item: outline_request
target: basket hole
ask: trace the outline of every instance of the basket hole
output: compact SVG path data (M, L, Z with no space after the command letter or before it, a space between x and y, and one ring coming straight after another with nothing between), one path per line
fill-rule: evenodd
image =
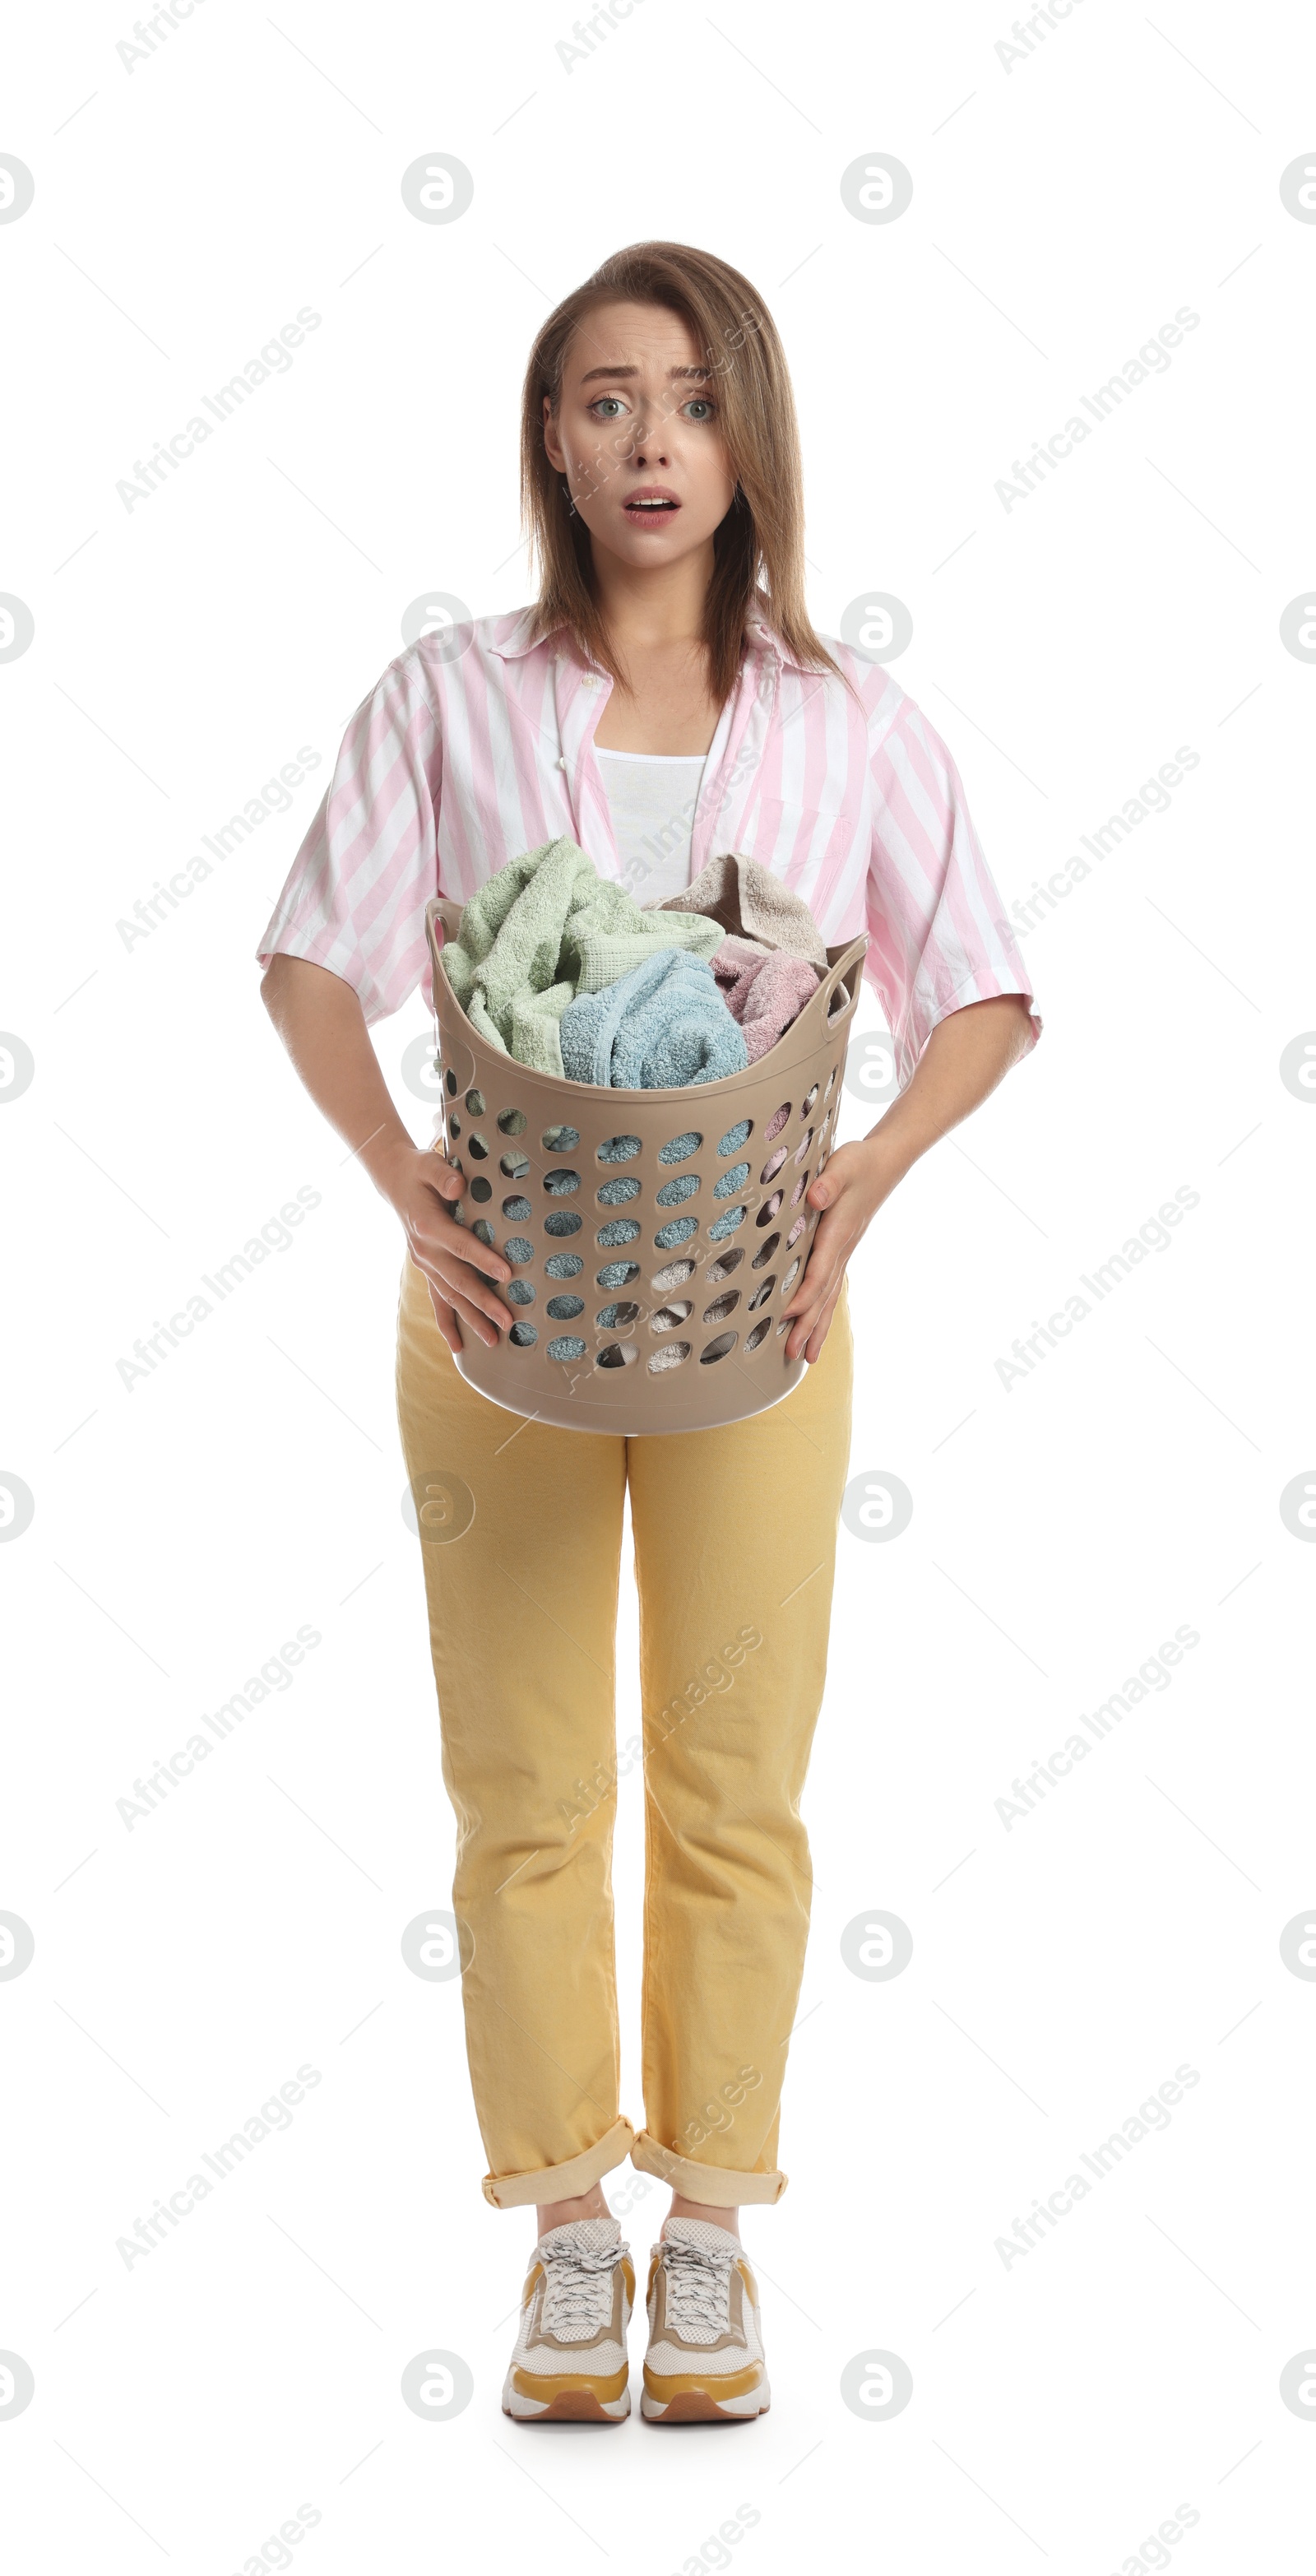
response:
M613 1343L607 1345L597 1354L595 1366L599 1369L621 1369L635 1362L638 1354L634 1343Z
M650 1320L650 1330L654 1333L666 1333L687 1320L692 1310L691 1300L677 1300L657 1312Z
M776 1284L775 1275L770 1274L766 1281L754 1292L749 1301L748 1312L754 1312L768 1301Z
M570 1196L580 1187L580 1174L574 1170L567 1168L557 1168L544 1173L543 1186L548 1194L555 1196Z
M555 1321L570 1321L583 1312L583 1301L580 1297L572 1295L557 1295L548 1300L546 1311L549 1318Z
M720 1335L707 1345L700 1355L701 1365L708 1365L723 1359L735 1346L738 1336L734 1330Z
M618 1218L610 1221L597 1230L596 1243L602 1249L634 1242L642 1232L638 1220L626 1218Z
M547 1345L547 1356L554 1361L572 1362L581 1360L586 1354L586 1344L579 1336L563 1335L552 1338ZM518 1328L513 1327L514 1334Z
M519 1152L508 1152L500 1158L499 1168L505 1177L514 1181L524 1180L529 1171L528 1156Z
M502 1203L502 1215L510 1222L524 1222L530 1219L533 1213L530 1201L522 1195L514 1194L505 1198Z
M482 1204L492 1199L492 1184L486 1179L478 1176L470 1181L470 1195L477 1202Z
M828 1074L823 1094L824 1100L829 1099L837 1077L837 1067L834 1066Z
M502 1111L498 1114L496 1123L499 1130L504 1136L513 1137L524 1133L527 1125L526 1115L518 1109L510 1108Z
M634 1199L640 1192L640 1182L632 1177L618 1177L602 1184L596 1193L597 1204L608 1206L623 1205Z
M714 1189L714 1197L724 1199L738 1193L745 1185L749 1177L749 1163L741 1162L732 1167L717 1180Z
M799 1272L801 1264L798 1258L790 1266L782 1279L782 1296L788 1295Z
M719 1140L716 1148L719 1158L724 1158L744 1145L752 1131L753 1121L746 1119L729 1128Z
M648 1363L648 1372L656 1374L672 1370L689 1358L692 1346L687 1342L679 1341L667 1344L650 1356Z
M558 1210L549 1214L544 1221L544 1230L547 1235L556 1238L570 1237L581 1230L582 1220L578 1212Z
M634 1263L617 1262L606 1265L596 1273L596 1285L603 1290L616 1290L630 1285L639 1275L639 1266Z
M782 1145L772 1154L764 1165L760 1175L760 1186L766 1186L770 1183L787 1159L788 1147Z
M489 1152L488 1142L482 1135L473 1131L468 1138L468 1150L473 1160L482 1161L488 1158Z
M787 1101L781 1105L764 1129L764 1142L771 1142L784 1128L791 1114L791 1103Z
M696 1175L685 1175L665 1183L656 1193L656 1203L663 1207L677 1206L697 1194L701 1186L700 1178Z
M653 1238L655 1247L661 1250L668 1250L688 1240L697 1230L696 1219L687 1217L673 1220L658 1230Z
M734 1248L721 1256L706 1274L706 1284L710 1286L716 1285L732 1274L744 1258L743 1248Z
M799 1115L802 1121L811 1114L818 1097L818 1085L816 1081L811 1087L800 1106Z
M502 1292L506 1302L517 1307L526 1307L535 1301L536 1291L532 1284L523 1280L514 1280L504 1285Z
M638 1320L640 1313L640 1306L634 1301L618 1301L605 1306L596 1314L595 1323L597 1329L608 1331L626 1330Z
M535 1345L538 1337L536 1328L528 1322L518 1321L511 1326L507 1337L509 1344L518 1349L528 1349Z
M465 1094L465 1104L468 1114L473 1117L482 1117L485 1113L485 1102L483 1094L477 1088L473 1088Z
M484 1219L475 1220L472 1230L475 1237L489 1248L495 1248L495 1237L491 1224Z
M810 1127L797 1146L793 1158L796 1165L800 1165L805 1159L813 1140L814 1130Z
M694 1131L685 1131L659 1149L658 1160L665 1165L676 1164L689 1158L702 1144L702 1135Z
M533 1261L535 1248L531 1238L513 1235L504 1242L504 1257L516 1267Z
M694 1263L689 1259L672 1262L654 1275L651 1285L655 1292L662 1295L685 1284L693 1275Z
M743 1205L726 1213L709 1226L708 1233L710 1241L721 1241L740 1227L747 1213L747 1207Z
M776 1329L777 1337L784 1335L789 1329L791 1324L798 1319L791 1317L783 1317L778 1323Z
M810 1176L806 1169L797 1181L791 1195L790 1206L795 1208L799 1203L808 1185Z
M735 1309L740 1300L740 1290L731 1290L712 1302L704 1311L702 1319L705 1326L725 1321Z
M550 1154L564 1154L574 1151L580 1140L579 1131L572 1125L555 1125L544 1129L541 1139L543 1149Z
M784 1193L778 1188L764 1204L756 1218L756 1224L761 1228L771 1222L781 1207Z
M458 1087L455 1073L449 1068L445 1074L445 1081L447 1089L450 1095L455 1096Z
M454 1113L449 1113L448 1122L449 1134L454 1139L459 1138L462 1132L461 1122Z
M769 1236L753 1259L752 1266L756 1270L765 1266L773 1257L780 1242L780 1233L774 1233Z
M582 1258L577 1254L558 1253L548 1257L544 1266L547 1277L557 1280L571 1279L579 1276L585 1267Z
M808 1221L806 1216L801 1215L794 1223L787 1237L787 1248L790 1249L795 1244Z
M641 1152L641 1139L632 1135L618 1135L605 1140L597 1150L597 1159L609 1163L624 1163L633 1159Z
M771 1327L771 1320L765 1317L751 1332L746 1339L745 1348L746 1354L754 1352L769 1334Z

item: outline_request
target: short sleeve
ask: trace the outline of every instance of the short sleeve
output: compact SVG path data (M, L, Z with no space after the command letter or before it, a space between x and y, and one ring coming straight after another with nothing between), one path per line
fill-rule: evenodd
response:
M429 961L424 929L425 905L437 888L436 818L441 772L440 730L413 655L392 663L348 723L324 798L298 852L256 953L262 965L281 952L330 969L357 992L368 1024L396 1012L418 987L429 993Z
M954 761L937 731L912 700L902 695L893 717L887 698L870 728L873 832L868 891L869 952L865 970L883 1002L895 1044L898 1081L907 1084L934 1026L964 1005L1001 995L1019 994L1029 1001L1033 1045L1041 1032L1031 981L977 836Z

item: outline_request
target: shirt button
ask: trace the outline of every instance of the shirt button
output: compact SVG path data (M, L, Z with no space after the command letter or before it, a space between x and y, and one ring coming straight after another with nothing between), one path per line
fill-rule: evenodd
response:
M559 770L565 771L567 767L567 762L564 756L559 758L556 764Z

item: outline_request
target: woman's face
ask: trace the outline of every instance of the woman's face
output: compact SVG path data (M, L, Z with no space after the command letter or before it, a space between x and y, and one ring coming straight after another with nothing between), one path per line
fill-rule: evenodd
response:
M545 447L555 470L566 478L572 498L593 542L631 567L669 566L708 542L731 506L736 482L725 453L716 381L687 322L669 309L645 303L619 301L594 308L579 325L567 349L558 416L544 403Z

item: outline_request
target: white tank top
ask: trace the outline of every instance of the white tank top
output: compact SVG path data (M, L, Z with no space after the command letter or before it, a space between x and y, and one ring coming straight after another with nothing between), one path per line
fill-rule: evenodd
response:
M642 907L661 902L689 885L692 828L707 755L643 755L595 748L608 798L623 882Z

